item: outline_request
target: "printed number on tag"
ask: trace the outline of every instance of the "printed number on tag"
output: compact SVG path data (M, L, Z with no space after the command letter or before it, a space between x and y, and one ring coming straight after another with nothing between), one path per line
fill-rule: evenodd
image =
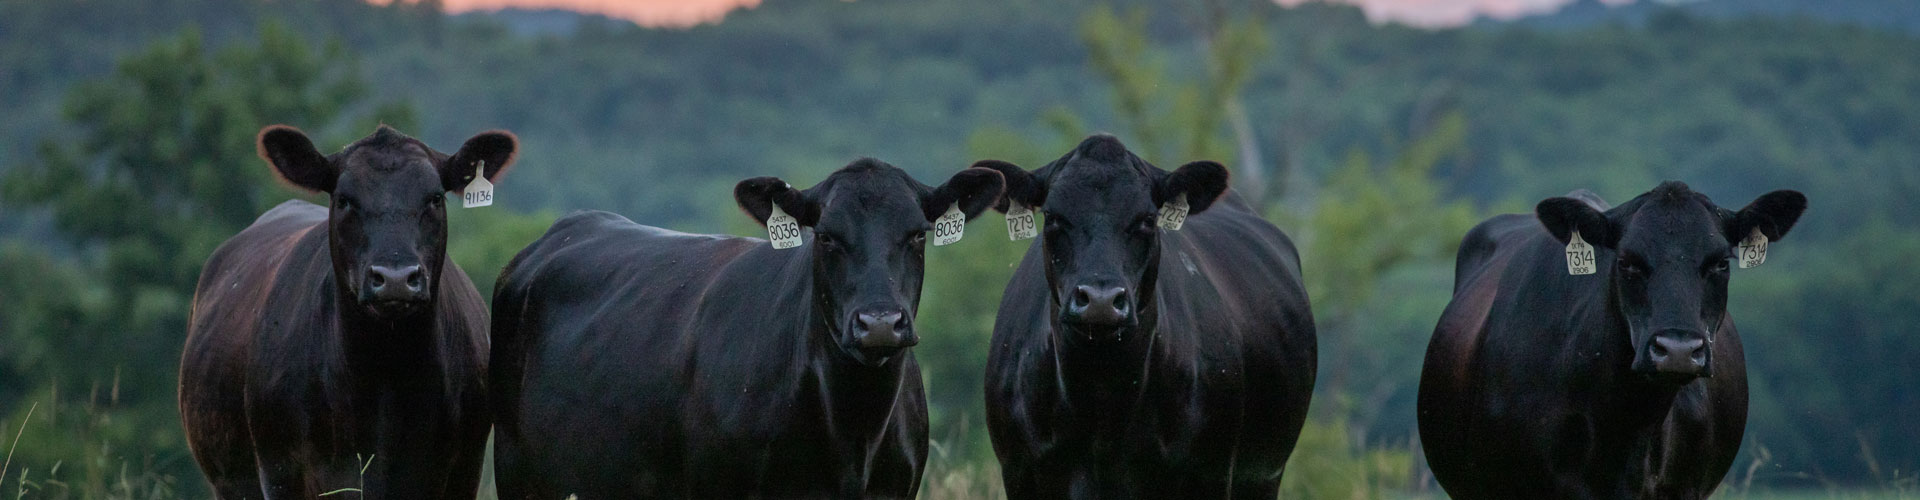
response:
M1595 252L1594 247L1583 240L1577 230L1571 232L1571 234L1565 251L1567 259L1568 272L1572 275L1590 275L1596 272Z
M776 249L787 249L800 246L802 242L799 225L796 218L784 212L777 203L771 203L771 213L766 221L766 225L772 245Z
M494 200L494 187L484 176L484 161L477 161L473 180L464 188L462 196L463 208L472 208L490 206Z
M1005 215L1007 223L1008 234L1011 241L1016 241L1034 238L1037 234L1034 212L1023 204L1016 202L1010 202L1009 208Z
M1740 242L1737 248L1738 268L1745 269L1756 267L1765 262L1769 244L1769 239L1756 228L1747 237Z
M955 203L942 215L934 221L934 246L943 246L957 242L962 239L966 220L964 214Z
M1180 230L1189 212L1186 193L1181 193L1165 203L1161 208L1158 223L1159 227L1169 230L1176 231Z

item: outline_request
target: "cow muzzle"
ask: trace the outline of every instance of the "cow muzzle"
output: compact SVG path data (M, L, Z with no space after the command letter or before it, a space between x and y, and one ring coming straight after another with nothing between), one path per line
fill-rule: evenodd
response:
M1655 333L1646 344L1640 354L1641 362L1636 364L1639 371L1661 378L1679 381L1710 376L1711 346L1706 340L1706 335L1702 332L1684 329L1664 329Z
M1068 294L1068 298L1061 311L1061 322L1085 336L1086 340L1098 343L1118 341L1127 327L1131 326L1134 320L1131 294L1126 287L1078 285Z
M422 307L429 300L428 278L420 265L390 266L373 265L367 268L362 283L361 302L373 310L378 316L395 317L407 315Z
M880 365L904 349L917 345L918 339L912 329L910 316L901 310L867 310L855 313L849 326L851 347L861 355L862 361L870 365Z

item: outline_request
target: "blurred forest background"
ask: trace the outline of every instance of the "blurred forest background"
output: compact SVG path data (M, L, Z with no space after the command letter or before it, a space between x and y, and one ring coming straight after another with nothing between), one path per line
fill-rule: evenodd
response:
M1583 0L1555 14L1436 30L1370 24L1356 7L1207 0L1094 2L1077 0L775 0L690 29L653 29L595 16L548 10L446 15L432 2L373 5L356 0L8 0L0 3L0 377L0 445L11 446L0 495L34 498L203 498L208 492L184 446L175 406L177 364L192 287L206 255L265 209L298 193L277 185L251 143L258 128L278 122L301 126L331 151L387 122L447 151L478 130L507 127L522 137L521 163L501 182L495 207L452 211L452 256L488 291L500 266L562 212L592 207L678 230L764 235L733 206L730 185L745 177L776 174L804 187L859 155L879 157L932 181L984 157L1038 167L1093 131L1109 131L1164 168L1199 158L1221 160L1278 225L1299 240L1320 331L1322 369L1309 426L1282 488L1284 498L1438 497L1414 437L1414 398L1424 347L1451 287L1453 246L1473 222L1585 186L1618 203L1674 178L1734 208L1771 189L1802 189L1813 206L1763 267L1734 273L1731 306L1746 341L1752 389L1748 436L1723 498L1777 498L1788 490L1835 498L1920 496L1920 336L1920 272L1920 5L1904 0L1727 0L1611 7ZM998 216L982 217L961 244L929 250L921 346L936 441L927 498L992 498L999 482L981 416L981 370L1000 291L1027 242L1007 242Z

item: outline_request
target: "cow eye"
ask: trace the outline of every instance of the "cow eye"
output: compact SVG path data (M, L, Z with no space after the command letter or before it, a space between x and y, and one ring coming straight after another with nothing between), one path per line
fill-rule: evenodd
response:
M1045 215L1044 224L1044 229L1051 231L1058 231L1067 229L1072 226L1067 219L1061 216L1049 213Z
M1623 275L1629 278L1638 278L1644 276L1646 271L1645 266L1636 259L1629 257L1622 257L1616 260L1616 264Z
M1132 224L1130 229L1135 235L1144 237L1153 235L1157 233L1157 216L1142 216Z
M1717 259L1709 263L1707 269L1710 274L1722 274L1727 273L1730 269L1729 259Z
M829 234L821 233L816 233L816 243L822 250L830 252L838 252L844 249L838 239Z
M908 237L906 245L916 248L924 247L926 235L924 231L911 233Z
M428 198L427 203L429 207L438 208L444 205L445 201L445 194L435 195Z

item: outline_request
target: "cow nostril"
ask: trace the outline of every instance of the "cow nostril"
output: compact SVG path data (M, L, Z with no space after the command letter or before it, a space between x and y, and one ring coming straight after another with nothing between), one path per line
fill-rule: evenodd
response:
M1082 284L1081 286L1076 286L1071 296L1070 306L1075 309L1083 309L1089 305L1091 301L1091 288Z
M1706 351L1705 349L1695 349L1689 356L1692 361L1696 364L1704 364Z
M1667 348L1659 342L1655 342L1650 347L1650 354L1656 359L1662 359L1668 356L1669 352Z
M367 273L368 283L377 289L384 286L385 282L384 276L380 273L376 271L371 271Z
M417 268L413 269L407 276L407 283L408 287L416 291L422 288L424 284L424 273Z

